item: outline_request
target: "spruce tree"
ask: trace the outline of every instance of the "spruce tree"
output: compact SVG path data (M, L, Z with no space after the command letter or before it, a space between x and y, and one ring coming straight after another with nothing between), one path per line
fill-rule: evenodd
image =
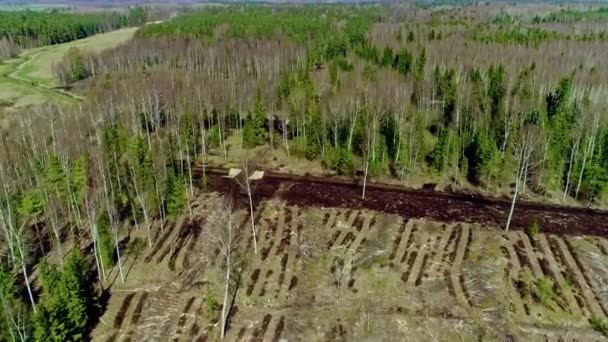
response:
M263 102L261 92L258 90L252 107L248 119L245 123L243 130L243 148L250 149L259 146L264 145L266 141L266 131L265 127L266 115L266 111Z

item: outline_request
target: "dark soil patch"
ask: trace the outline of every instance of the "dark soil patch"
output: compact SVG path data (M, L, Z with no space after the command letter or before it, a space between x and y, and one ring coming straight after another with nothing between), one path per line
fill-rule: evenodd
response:
M330 249L333 245L341 233L342 232L338 230L334 232L328 243L328 245L327 249Z
M175 226L175 222L171 221L169 224L165 229L164 233L160 239L156 242L154 247L152 251L145 257L144 262L147 263L151 261L152 259L158 252L163 246L165 242L171 234Z
M121 326L131 302L133 299L136 293L131 293L127 295L123 301L119 310L115 317L113 325L115 329L119 329Z
M272 340L273 342L277 342L279 341L283 331L285 327L285 317L283 316L281 316L279 321L276 326L275 329L274 335Z
M148 296L148 292L144 292L138 301L134 311L131 318L131 325L134 325L138 323L141 317L142 312Z
M298 280L297 276L293 276L291 279L290 284L288 290L290 291L294 289L297 285L298 284Z
M250 280L250 283L247 290L247 295L249 296L251 295L256 284L260 273L260 269L258 268L256 268L252 273Z
M454 193L406 188L401 186L375 183L368 184L365 200L360 197L361 186L350 179L291 175L268 171L256 189L255 195L256 201L275 196L276 192L283 183L291 183L290 187L279 196L290 205L305 207L309 206L320 207L339 207L359 210L363 209L397 214L405 218L419 218L426 217L432 220L446 222L466 221L493 226L506 222L511 202L505 199L489 198L478 195ZM608 211L517 201L512 223L512 228L524 230L537 220L544 233L608 236ZM207 169L207 175L213 179L212 184L220 191L227 189L227 183L231 180L220 178L229 171L220 169ZM196 176L202 176L202 168L193 167ZM497 213L504 213L504 217L497 217Z

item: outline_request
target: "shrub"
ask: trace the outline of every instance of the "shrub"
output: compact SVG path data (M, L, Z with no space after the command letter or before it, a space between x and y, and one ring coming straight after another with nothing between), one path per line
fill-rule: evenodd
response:
M550 302L555 298L554 283L550 279L546 277L541 277L536 283L536 287L534 293L535 297L539 300L539 302L545 305L549 305Z
M540 227L537 221L535 220L526 230L527 234L531 239L535 239L537 237L540 232Z
M590 319L590 321L591 327L595 330L599 332L604 336L608 336L608 321L605 320L595 316Z

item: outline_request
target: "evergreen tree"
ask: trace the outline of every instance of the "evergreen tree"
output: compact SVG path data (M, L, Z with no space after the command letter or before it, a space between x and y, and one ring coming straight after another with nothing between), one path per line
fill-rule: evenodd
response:
M51 266L43 261L40 267L43 291L34 322L35 326L34 337L36 341L86 341L88 333L87 328L91 321L95 317L98 310L97 302L98 296L92 282L91 273L82 253L78 250L73 250L67 259L63 271Z
M20 300L18 290L15 284L14 276L0 265L0 333L0 341L25 341L30 334L30 313L27 306Z
M495 142L490 138L481 133L478 132L474 137L471 143L465 148L465 154L468 164L467 177L473 184L480 184L490 176L491 176L499 158L499 152Z
M266 117L266 111L263 102L261 92L258 90L248 119L243 128L243 147L249 149L258 146L264 145L266 141L266 131L265 127Z
M383 51L382 58L380 64L383 66L390 66L393 62L394 58L393 54L393 50L388 46L386 46Z

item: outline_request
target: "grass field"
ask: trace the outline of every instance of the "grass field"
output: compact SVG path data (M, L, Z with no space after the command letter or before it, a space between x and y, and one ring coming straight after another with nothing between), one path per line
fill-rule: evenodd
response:
M32 105L36 105L52 101L68 102L75 99L70 94L51 89L59 85L53 74L53 65L58 62L71 47L76 47L86 52L96 53L123 43L132 37L137 28L126 28L62 44L47 46L25 50L16 58L4 61L0 66L0 111L12 111Z

